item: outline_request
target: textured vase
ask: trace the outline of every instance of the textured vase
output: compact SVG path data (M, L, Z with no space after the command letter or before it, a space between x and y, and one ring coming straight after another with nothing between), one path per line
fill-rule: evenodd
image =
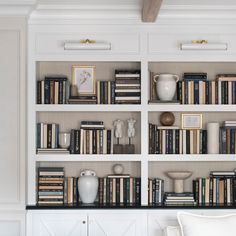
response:
M98 190L98 179L95 172L91 170L85 170L81 172L80 177L78 181L78 185L79 195L82 202L83 203L89 204L90 203L94 203L95 200L97 196Z
M207 153L210 154L219 154L219 132L220 124L216 122L207 124Z
M156 75L154 76L154 80L156 83L156 88L157 94L160 100L163 101L172 101L175 95L176 91L176 83L178 82L179 78L177 75L169 74L159 74L161 75Z

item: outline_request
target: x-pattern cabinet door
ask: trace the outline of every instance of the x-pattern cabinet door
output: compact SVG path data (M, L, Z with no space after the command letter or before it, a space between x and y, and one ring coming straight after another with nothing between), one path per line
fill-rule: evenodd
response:
M77 214L70 211L67 213L53 213L34 214L33 217L33 223L32 232L31 236L87 236L87 215L85 214Z
M121 210L108 212L110 211L108 210L109 211L98 213L90 213L89 215L89 219L88 236L142 236L147 235L146 219L146 215L141 212L137 212L133 210L132 212L126 212L128 211L122 212Z

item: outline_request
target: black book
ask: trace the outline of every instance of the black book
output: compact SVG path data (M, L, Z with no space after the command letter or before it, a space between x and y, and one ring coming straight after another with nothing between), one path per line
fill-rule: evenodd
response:
M45 104L50 104L50 81L45 81L44 86L44 91L45 89L44 94L45 97L44 98Z
M45 81L66 81L67 79L67 77L63 75L46 75L45 77Z

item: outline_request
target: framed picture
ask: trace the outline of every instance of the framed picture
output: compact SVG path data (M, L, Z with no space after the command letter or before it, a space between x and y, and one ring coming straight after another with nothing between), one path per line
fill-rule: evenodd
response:
M72 86L77 89L77 95L94 95L96 92L96 87L95 89L96 84L95 79L95 66L85 66L73 65L72 68Z
M182 129L201 129L202 127L202 114L182 114L181 121L182 119Z

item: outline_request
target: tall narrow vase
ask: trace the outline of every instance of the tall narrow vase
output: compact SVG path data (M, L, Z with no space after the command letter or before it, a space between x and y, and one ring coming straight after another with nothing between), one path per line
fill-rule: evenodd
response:
M212 122L207 124L207 153L210 154L219 154L219 130L220 126L219 123L216 122Z

